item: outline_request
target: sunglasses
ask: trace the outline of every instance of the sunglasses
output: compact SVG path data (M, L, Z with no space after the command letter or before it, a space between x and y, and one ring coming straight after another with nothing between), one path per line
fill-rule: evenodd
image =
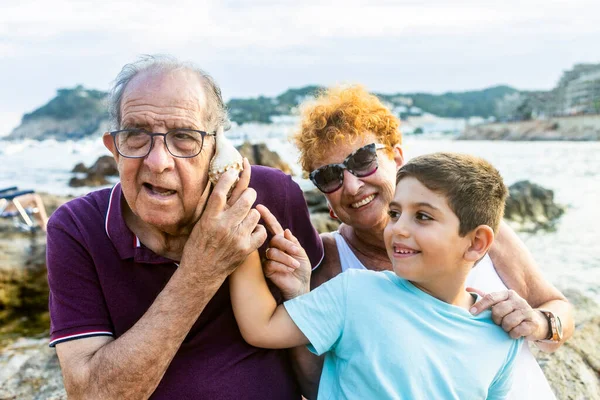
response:
M331 193L342 187L344 176L344 169L357 177L366 177L375 173L378 169L377 156L376 151L385 148L385 145L372 143L358 149L349 155L342 163L325 165L311 172L309 178L318 189L325 194Z

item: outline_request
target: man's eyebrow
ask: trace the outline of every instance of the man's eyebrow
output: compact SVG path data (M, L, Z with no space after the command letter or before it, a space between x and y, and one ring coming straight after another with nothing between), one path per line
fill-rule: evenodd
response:
M398 203L394 201L390 202L388 207L391 208L401 208L399 203Z
M415 208L422 207L428 208L437 211L441 211L439 208L429 203L425 202L417 202L415 203L410 203L409 205ZM402 208L402 207L397 201L393 201L389 203L389 208L395 207L396 208Z
M126 120L122 122L121 125L124 128L128 128L137 129L148 128L147 124L146 124L142 122L127 120Z
M436 211L442 211L437 207L429 203L425 202L417 202L419 203L414 203L414 206L419 207L424 207L429 208Z

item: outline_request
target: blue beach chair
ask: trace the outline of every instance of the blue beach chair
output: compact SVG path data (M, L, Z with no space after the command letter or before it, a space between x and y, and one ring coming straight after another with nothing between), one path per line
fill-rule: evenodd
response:
M19 228L26 231L33 231L36 227L31 217L34 213L38 213L41 211L35 206L25 206L19 201L19 197L25 195L34 193L34 190L20 190L16 187L10 187L8 188L0 189L0 218L13 218L15 221L15 225ZM6 209L12 204L15 209L10 211Z

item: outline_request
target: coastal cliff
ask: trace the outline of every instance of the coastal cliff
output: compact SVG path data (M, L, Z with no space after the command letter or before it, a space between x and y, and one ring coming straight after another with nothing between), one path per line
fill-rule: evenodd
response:
M86 89L79 85L71 89L58 89L56 96L43 106L23 116L21 124L11 132L8 138L14 140L25 139L44 140L42 139L73 140L80 139L92 135L101 136L102 132L108 130L108 116L106 104L107 93L96 90Z
M460 140L498 140L521 141L554 141L558 140L579 141L600 141L600 115L581 115L583 116L560 117L552 118L545 120L534 120L504 123L494 123L472 126L468 126L457 139Z

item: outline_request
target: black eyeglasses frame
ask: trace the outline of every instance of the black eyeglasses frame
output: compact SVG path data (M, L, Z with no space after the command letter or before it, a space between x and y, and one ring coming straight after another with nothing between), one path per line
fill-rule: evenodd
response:
M173 157L180 158L192 158L197 156L202 151L204 140L206 136L216 136L216 132L210 133L203 131L191 129L183 129L176 129L170 130L165 133L155 133L142 129L124 129L108 132L112 137L115 148L120 155L126 158L130 158L134 159L141 158L145 158L152 150L154 143L154 139L157 135L163 137L166 149ZM167 144L166 137L169 133L176 132L182 132L192 132L199 133L202 138L202 144L199 150L196 154L188 156L180 156L173 153ZM122 132L128 132L145 133L150 136L151 142L147 154L140 156L131 156L122 154L116 140L117 135Z

